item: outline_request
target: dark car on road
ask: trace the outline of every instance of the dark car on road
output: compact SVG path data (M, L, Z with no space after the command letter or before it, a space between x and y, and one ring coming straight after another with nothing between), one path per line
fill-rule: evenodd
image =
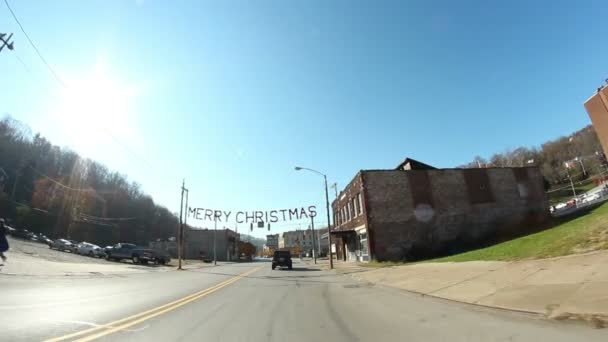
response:
M169 262L170 258L168 254L164 252L152 249L142 247L129 243L118 243L110 249L106 249L106 259L109 260L119 261L125 259L130 259L135 264L145 264L149 262L155 262L163 265Z
M272 263L272 267L273 271L276 267L286 267L291 270L292 268L292 261L290 251L275 251L273 255Z

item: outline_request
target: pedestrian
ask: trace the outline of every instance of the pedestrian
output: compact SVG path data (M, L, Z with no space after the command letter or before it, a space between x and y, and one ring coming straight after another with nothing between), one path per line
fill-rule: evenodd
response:
M5 224L4 219L0 219L0 256L2 260L3 263L7 258L4 254L4 252L8 251L9 247L9 245L6 237L7 231Z

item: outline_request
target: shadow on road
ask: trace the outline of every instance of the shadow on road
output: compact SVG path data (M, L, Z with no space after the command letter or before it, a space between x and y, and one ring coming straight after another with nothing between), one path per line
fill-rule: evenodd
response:
M317 271L321 271L320 269L302 268L293 268L292 270L277 270L272 271L271 275L267 275L259 276L251 275L243 276L243 278L248 279L273 280L297 282L302 283L312 283L323 284L332 283L331 281L315 280L310 278L334 277L336 275L325 273L313 273L310 275L294 275L294 271L298 272ZM214 275L228 276L232 277L236 275L234 274L221 272L203 271L198 270L197 272ZM287 273L282 273L284 271Z
M284 268L280 268L281 270L296 271L322 271L319 269L310 268L302 267L293 267L292 270L289 270ZM279 269L278 267L277 269Z

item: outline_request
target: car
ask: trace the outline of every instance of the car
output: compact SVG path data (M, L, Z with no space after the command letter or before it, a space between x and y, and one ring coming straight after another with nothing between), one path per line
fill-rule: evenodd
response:
M15 228L9 226L5 226L7 234L12 235L13 235L16 230Z
M34 235L34 236L31 239L34 241L48 245L52 244L53 241L43 234Z
M71 251L73 247L72 248L72 244L69 240L65 239L55 239L49 247L52 249L56 249L60 251Z
M26 229L18 229L14 231L12 235L15 237L23 239L30 240L35 236L35 234Z
M77 247L79 243L80 242L78 242L74 240L68 240L71 244L69 250L70 252L75 253L77 252Z
M82 242L77 245L76 249L76 253L78 254L85 255L92 257L101 257L105 255L100 247L94 244L86 242Z
M582 203L585 203L594 201L600 199L600 195L597 193L593 193L595 194L590 194L583 197Z
M100 247L95 247L93 250L93 257L104 258L106 254L104 249Z
M142 247L129 243L118 243L108 250L106 250L106 260L110 260L119 261L125 259L130 259L135 264L145 264L151 261L163 265L170 261L169 255L165 252Z
M273 255L272 264L272 270L273 270L277 267L287 267L290 271L292 268L292 262L291 255L290 251L275 251Z

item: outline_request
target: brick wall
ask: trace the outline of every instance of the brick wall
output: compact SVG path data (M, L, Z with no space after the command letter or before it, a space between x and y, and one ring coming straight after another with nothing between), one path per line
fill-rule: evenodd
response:
M345 207L348 211L348 203L351 203L352 210L354 215L351 215L350 219L346 218L342 214L342 219L337 219L336 226L333 230L350 230L360 226L366 224L366 216L365 205L359 210L358 197L359 193L362 197L362 204L364 200L363 188L362 185L361 173L360 171L338 196L338 199L334 200L332 204L332 212L335 214L331 221L336 221L336 215L340 215L340 213ZM353 205L353 199L357 203Z
M542 176L537 168L521 168L518 172L510 168L490 168L486 169L455 169L399 171L395 170L363 171L367 210L373 257L379 260L396 260L425 258L441 254L466 250L477 246L484 241L531 229L547 218L546 205Z
M593 124L594 129L602 145L604 151L608 156L608 86L606 86L597 90L597 92L586 101L584 105Z

